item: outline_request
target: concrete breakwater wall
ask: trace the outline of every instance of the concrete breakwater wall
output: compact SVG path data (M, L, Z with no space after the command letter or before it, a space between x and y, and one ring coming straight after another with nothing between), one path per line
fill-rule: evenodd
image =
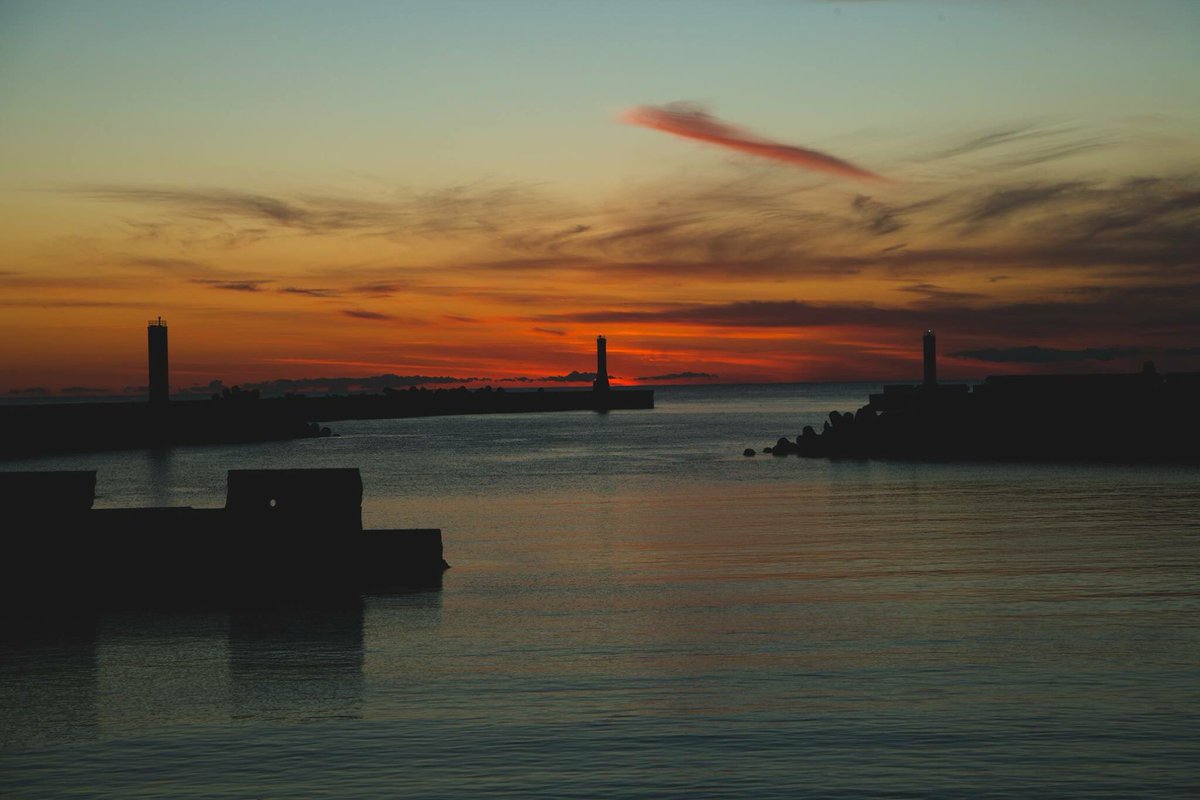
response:
M228 493L225 508L197 509L187 507L94 509L96 472L0 472L0 506L7 515L2 589L10 612L25 605L36 608L50 602L107 599L147 601L174 599L214 601L268 595L307 599L362 592L439 586L445 564L440 529L363 530L361 518L362 484L358 469L234 470L228 473Z
M237 402L215 401L174 401L169 403L109 402L0 406L0 457L16 457L58 453L102 451L144 447L282 440L319 436L322 432L319 426L294 409L269 401Z
M854 413L832 411L820 432L808 426L794 440L784 437L763 451L777 456L939 458L990 460L1061 460L1200 463L1200 373L1158 374L1149 363L1144 371L1136 374L995 376L976 386L935 384L889 386Z
M229 399L158 402L110 402L0 406L0 457L15 457L54 453L97 451L156 446L250 442L315 437L331 433L320 423L356 419L380 419L443 415L653 409L653 390L505 391L488 388L476 390L458 389L395 391L369 395L291 396L261 399L245 395Z

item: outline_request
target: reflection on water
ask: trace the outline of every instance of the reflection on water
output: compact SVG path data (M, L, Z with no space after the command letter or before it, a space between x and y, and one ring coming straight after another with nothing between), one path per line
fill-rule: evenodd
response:
M45 746L69 738L95 736L98 728L98 620L95 615L81 613L70 615L50 615L36 619L4 620L0 632L0 748Z
M22 749L72 741L121 737L173 726L356 719L362 717L364 686L364 601L354 598L336 603L257 606L231 609L122 607L91 613L63 614L6 621L0 641L0 747ZM405 635L404 609L417 608L418 616L413 636L435 624L440 593L432 592L369 599L392 641ZM394 672L400 666L390 658L386 669Z
M234 719L298 720L316 720L324 718L359 718L362 712L363 680L363 604L358 599L343 604L275 609L239 609L230 615L229 638L230 706Z
M228 615L217 610L185 609L112 608L99 615L97 651L98 731L104 736L125 735L159 726L211 722L229 718Z
M1193 469L746 459L740 453L817 420L790 411L794 389L664 393L655 412L365 422L341 425L342 438L241 448L177 449L157 468L142 455L113 455L99 478L156 470L163 482L155 496L198 505L220 505L225 468L307 465L362 467L368 525L443 527L450 569L439 592L370 598L349 607L155 613L120 609L7 637L0 666L0 794L19 796L587 797L1188 797L1200 782L1200 591L1200 473ZM140 490L109 481L107 504ZM846 410L853 404L824 397L811 404Z

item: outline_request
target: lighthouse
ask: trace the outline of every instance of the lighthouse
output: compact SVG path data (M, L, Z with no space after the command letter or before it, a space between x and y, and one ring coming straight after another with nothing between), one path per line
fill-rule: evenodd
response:
M606 338L602 335L597 337L597 360L596 377L593 384L594 391L607 391L610 389L607 369L606 346Z
M925 332L923 339L924 371L924 377L923 384L927 387L931 387L936 386L937 382L936 373L936 338L932 328Z
M164 403L168 401L169 393L168 366L168 332L166 321L159 317L148 322L148 355L149 377L148 385L149 399L151 403Z

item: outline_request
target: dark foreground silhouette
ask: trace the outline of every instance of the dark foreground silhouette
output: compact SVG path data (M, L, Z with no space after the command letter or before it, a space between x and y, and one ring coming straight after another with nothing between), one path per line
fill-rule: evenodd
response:
M938 458L993 460L1046 460L1160 462L1200 462L1200 373L1159 374L1149 362L1140 374L993 376L976 386L935 384L888 386L854 413L831 412L822 432L806 426L795 440L784 438L764 450L778 456Z
M353 595L363 592L439 587L445 564L440 529L363 530L361 517L362 483L358 469L299 469L295 470L230 470L225 508L195 509L190 507L93 509L96 472L0 472L0 506L6 513L3 591L8 613L96 601L231 601L259 597L310 599Z

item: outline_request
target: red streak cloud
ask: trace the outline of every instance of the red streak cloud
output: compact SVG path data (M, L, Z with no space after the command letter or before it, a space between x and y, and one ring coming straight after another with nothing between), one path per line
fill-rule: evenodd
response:
M708 142L753 155L794 164L807 168L864 180L885 181L884 177L858 167L848 162L818 151L774 142L720 121L700 110L652 106L637 106L622 114L620 120L628 124L659 130L678 136Z

